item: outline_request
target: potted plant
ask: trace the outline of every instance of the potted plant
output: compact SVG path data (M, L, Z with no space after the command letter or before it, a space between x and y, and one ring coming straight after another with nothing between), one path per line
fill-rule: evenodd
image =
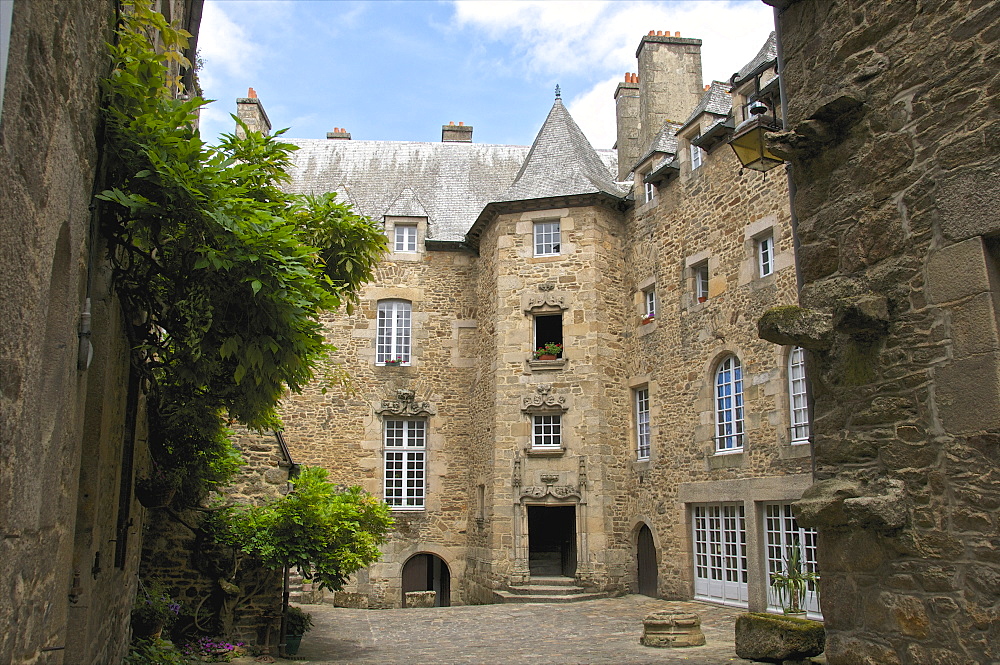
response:
M533 358L537 360L553 360L560 356L563 348L562 345L554 342L549 342L538 348L533 353Z
M400 366L405 362L403 358L398 357L396 358L386 359L384 365L389 366Z
M651 314L647 314L642 317L641 322L642 325L646 325L654 321L655 319L655 315Z
M163 629L172 624L179 614L180 606L169 594L164 586L159 581L145 582L140 579L137 596L131 614L131 624L134 637L139 639L158 638Z
M284 650L286 655L295 655L300 647L302 636L313 627L313 621L311 615L294 606L288 606L285 615L285 646Z
M770 573L770 584L776 593L785 615L796 616L804 618L806 613L804 608L805 598L811 584L815 584L820 579L817 573L803 570L800 544L797 542L787 549L788 555L784 562L784 572Z
M136 481L135 490L136 499L146 508L160 508L169 505L177 491L180 484L180 478L177 472L173 470L167 470L154 462L153 466L148 476Z

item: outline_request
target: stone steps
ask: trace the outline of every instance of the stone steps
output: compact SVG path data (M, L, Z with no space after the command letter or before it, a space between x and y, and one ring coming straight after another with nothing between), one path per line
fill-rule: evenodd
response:
M533 576L530 582L526 585L512 586L508 589L493 592L499 603L567 603L608 597L606 593L591 591L584 587L578 586L573 578L558 576Z

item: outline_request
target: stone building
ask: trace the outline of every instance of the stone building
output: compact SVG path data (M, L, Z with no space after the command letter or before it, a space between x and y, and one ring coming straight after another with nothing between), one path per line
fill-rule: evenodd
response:
M586 591L706 599L763 610L767 605L767 572L782 564L787 545L798 543L811 562L815 559L815 533L797 527L788 507L812 481L801 352L758 339L756 321L771 306L795 303L796 284L786 180L741 170L727 139L747 114L747 98L776 95L774 38L728 81L702 86L700 40L652 32L638 43L638 74L629 73L614 93L618 111L618 149L595 151L557 96L531 147L475 144L469 125L444 125L441 144L356 140L339 127L324 140L299 139L290 189L302 193L337 192L361 212L383 222L391 249L353 316L333 312L326 319L328 335L356 388L350 394L313 387L284 401L285 438L297 463L324 465L338 482L359 484L394 505L397 524L382 561L356 577L353 601L373 607L401 607L407 592L435 591L437 604L490 603L567 584ZM271 128L259 98L238 99L239 116L261 131ZM551 358L532 353L548 343L558 345Z
M767 0L780 11L789 132L778 135L774 148L792 161L802 277L801 313L769 327L768 336L785 344L794 339L812 349L810 373L815 389L816 482L799 505L802 519L820 530L828 661L832 664L1000 663L1000 378L1000 252L996 241L1000 230L1000 119L1000 5L972 0L907 3Z
M143 511L132 499L133 472L140 470L146 459L141 393L129 374L128 351L118 305L111 291L104 252L96 236L97 220L93 196L100 184L99 80L111 71L106 43L111 41L118 3L108 0L67 0L58 3L18 0L0 3L0 221L0 282L5 290L0 302L0 626L0 663L98 665L119 662L127 647L129 612L134 598ZM197 35L201 0L162 0L160 9Z

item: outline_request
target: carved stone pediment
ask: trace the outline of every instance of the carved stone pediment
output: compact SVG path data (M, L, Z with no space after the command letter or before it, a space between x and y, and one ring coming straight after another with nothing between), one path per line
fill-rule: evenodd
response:
M374 410L378 415L392 415L410 417L424 417L430 415L434 415L436 412L435 408L428 401L416 401L414 391L405 389L396 390L396 399L392 400L382 400L380 406Z
M521 491L521 498L526 499L542 499L550 496L558 500L563 500L571 498L580 499L580 492L576 487L565 485L556 486L550 485L545 486L532 486L524 487Z
M530 314L542 312L560 312L568 309L565 295L549 291L548 292L530 295L523 302L523 308L525 312Z
M553 390L551 384L545 383L543 384L538 384L534 393L527 395L522 398L522 411L526 413L546 412L547 413L564 413L568 408L566 401L566 397L562 395L556 395Z

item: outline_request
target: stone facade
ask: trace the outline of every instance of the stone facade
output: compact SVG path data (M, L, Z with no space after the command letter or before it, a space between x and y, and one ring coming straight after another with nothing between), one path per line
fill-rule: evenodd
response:
M103 248L95 241L96 215L91 207L95 187L100 187L99 79L107 75L110 63L105 44L112 39L116 8L114 1L69 0L59 3L19 0L0 9L12 12L9 39L0 39L7 56L0 115L0 278L5 290L0 303L0 593L0 663L97 665L118 662L127 648L129 613L135 593L143 511L132 499L133 473L142 473L146 456L142 401L137 383L129 381L128 349L117 302L111 291ZM178 2L161 4L186 23L185 8L201 4Z
M776 148L792 160L801 250L802 306L818 312L804 329L794 320L772 337L780 339L797 327L814 350L810 366L815 396L817 482L799 505L801 519L820 528L828 663L841 664L991 663L1000 661L1000 594L998 444L1000 440L1000 338L997 320L1000 303L997 200L1000 195L998 42L1000 19L997 3L974 1L909 3L804 1L771 3L780 8L790 131L777 136Z
M352 378L348 390L312 387L283 401L285 436L297 462L326 466L335 482L361 485L378 496L386 496L387 420L411 418L424 423L422 505L396 508L397 525L380 562L358 574L343 598L372 607L402 607L407 593L436 590L435 603L496 603L498 592L540 575L561 574L608 593L638 592L678 599L709 596L761 610L767 608L764 502L792 502L811 483L809 445L792 444L789 429L788 349L758 339L755 322L770 306L794 303L796 285L786 179L742 171L725 140L705 144L694 164L689 142L700 135L728 136L729 83L701 89L700 40L650 34L639 43L638 70L618 86L620 154L594 152L558 99L531 149L450 142L446 158L431 144L304 140L293 174L292 191L337 191L384 224L393 250L381 264L354 314L334 313L325 318L329 341L339 348L335 360ZM694 509L741 511L742 554L735 600L695 582ZM717 448L715 391L718 371L723 362L738 363L743 383L744 432L723 455ZM397 366L379 355L379 303L401 302L410 314L410 356ZM497 187L473 167L455 177L449 172L488 153L496 165L492 176L507 178L465 218L440 201L470 201L480 187ZM649 454L637 448L639 391L648 398ZM538 252L535 235L538 225L558 225L557 247ZM535 360L532 351L546 341L561 341L564 351L554 360ZM773 40L762 50L761 71L773 76ZM535 436L556 421L561 436L553 446ZM402 227L415 227L416 248L407 250ZM770 240L763 277L759 261L762 238ZM702 265L707 269L704 295L698 281ZM512 170L500 159L517 155Z

